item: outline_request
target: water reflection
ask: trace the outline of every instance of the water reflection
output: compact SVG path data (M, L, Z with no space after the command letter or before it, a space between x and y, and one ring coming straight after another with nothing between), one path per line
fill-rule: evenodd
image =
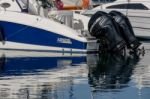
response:
M150 70L148 69L149 65L149 61L145 66L145 58L141 58L136 54L129 55L123 54L125 55L119 54L103 54L99 55L91 54L86 55L84 54L68 54L48 53L28 52L0 51L0 99L101 99L126 99L131 95L132 99L140 98L134 94L138 94L139 85L141 89L144 88L144 84L150 85L148 80L149 76L146 76ZM143 73L146 65L147 73ZM150 54L149 52L146 56L146 60ZM108 97L112 92L116 93ZM146 95L143 99L148 99ZM125 95L127 97L121 97ZM143 76L145 78L143 81ZM139 71L144 70L141 72ZM126 89L126 91L123 90Z
M5 58L6 60L5 55L2 55L0 58L0 71L1 73L4 69L5 60Z
M41 71L52 69L58 68L61 69L65 68L65 66L72 66L78 64L80 64L84 62L85 64L86 60L86 57L84 56L72 57L66 56L46 57L41 57L43 56L39 57L5 57L5 55L2 55L0 58L1 75L0 76L3 76L3 73L5 77L7 75L12 76L16 75L21 76L22 74L24 75L35 74Z
M130 80L130 76L131 78L132 72L134 67L140 59L138 55L135 54L131 55L113 54L105 54L97 56L98 58L97 62L92 64L92 62L89 63L89 84L95 89L92 91L121 91L117 89L121 89L125 87L128 87L128 83Z
M78 83L83 82L78 79L74 80L73 78L80 78L86 76L85 73L89 71L85 68L86 61L86 57L84 54L80 55L79 54L75 55L71 54L67 54L61 53L63 54L55 53L46 53L42 54L37 52L16 52L10 51L4 52L2 51L0 56L0 99L66 99L72 97L73 97L73 90L71 87L74 83Z

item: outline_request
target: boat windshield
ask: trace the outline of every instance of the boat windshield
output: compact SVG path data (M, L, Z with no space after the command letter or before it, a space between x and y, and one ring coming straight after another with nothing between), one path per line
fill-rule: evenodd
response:
M62 9L63 7L63 2L60 0L41 0L43 5L45 6L43 7L49 8L53 8Z
M47 0L48 4L52 7L56 7L55 6L54 0Z
M54 1L52 0L41 0L42 4L44 8L51 8L55 7Z

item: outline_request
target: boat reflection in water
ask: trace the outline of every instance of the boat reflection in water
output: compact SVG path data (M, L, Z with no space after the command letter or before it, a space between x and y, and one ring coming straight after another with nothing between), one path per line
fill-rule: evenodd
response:
M47 53L31 52L22 52L16 51L18 52L11 51L7 51L7 53L3 53L2 52L0 61L1 65L1 71L2 71L1 75L2 77L4 73L4 76L14 76L28 75L33 73L34 74L44 71L44 70L55 69L60 68L58 69L63 69L68 66L71 66L84 63L86 62L86 57L84 54L83 56L78 54L74 55L70 54L51 53Z
M0 97L3 99L93 99L91 98L98 99L102 96L100 93L105 93L108 97L107 92L120 92L121 89L130 88L130 84L129 83L131 79L131 75L134 74L133 70L140 59L139 56L135 55L104 54L102 55L86 54L80 54L50 53L30 52L8 51L0 51L1 55L0 62ZM132 98L137 98L136 96ZM98 95L97 97L97 93L99 93Z
M71 89L70 86L72 86L73 82L80 83L80 80L76 79L77 80L73 80L73 78L78 77L80 78L88 75L83 75L88 72L85 65L86 63L86 56L84 55L74 54L76 55L70 54L50 53L30 52L10 51L0 51L1 52L0 63L0 99L52 99L67 99L68 96L66 96Z

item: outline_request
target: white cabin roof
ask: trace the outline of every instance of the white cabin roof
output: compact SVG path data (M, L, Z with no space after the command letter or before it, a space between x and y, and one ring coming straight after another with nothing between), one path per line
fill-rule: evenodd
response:
M107 7L114 5L125 4L129 3L127 4L138 3L139 4L140 3L149 9L150 9L150 0L117 0L117 1L110 3L103 4L97 7L93 8L93 10L106 9L107 9ZM129 2L128 3L128 1L129 1Z

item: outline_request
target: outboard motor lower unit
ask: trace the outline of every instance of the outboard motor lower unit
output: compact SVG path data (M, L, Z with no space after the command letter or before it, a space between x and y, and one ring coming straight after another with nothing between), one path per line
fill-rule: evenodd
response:
M134 32L129 20L128 19L126 16L121 13L117 11L112 11L108 14L111 15L118 24L120 29L120 32L122 36L126 42L127 43L127 47L133 49L134 50L138 48L141 44L136 38L134 34Z
M91 35L97 38L97 40L98 38L100 42L100 46L103 45L104 41L106 46L107 45L106 47L105 45L105 50L107 46L107 51L116 52L120 51L122 49L126 46L126 44L123 38L119 32L120 32L119 28L117 24L111 16L104 12L100 11L99 11L95 13L91 18L88 25L88 29ZM103 51L103 46L99 48L101 49L100 50L102 49Z

